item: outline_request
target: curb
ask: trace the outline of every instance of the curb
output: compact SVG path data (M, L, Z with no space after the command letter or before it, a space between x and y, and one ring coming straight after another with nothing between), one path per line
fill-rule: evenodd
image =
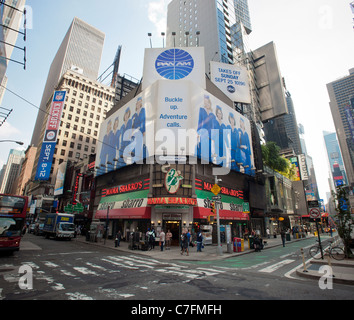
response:
M320 274L319 272L313 271L304 272L304 270L302 269L297 269L296 272L297 275L301 277L307 278L309 279L318 280L325 276L325 274ZM336 275L335 274L333 278L333 283L339 284L354 285L354 278L353 280L349 279L346 279L340 274Z

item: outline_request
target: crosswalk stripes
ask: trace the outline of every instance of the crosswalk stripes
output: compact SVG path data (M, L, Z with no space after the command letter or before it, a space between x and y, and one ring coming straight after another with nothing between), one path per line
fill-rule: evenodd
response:
M110 274L124 272L124 270L132 270L142 272L155 272L160 274L180 277L182 281L190 281L196 279L203 279L229 273L238 269L214 266L197 266L191 267L191 265L160 261L153 259L145 259L144 257L132 255L124 256L115 256L109 255L97 259L93 258L90 262L80 259L64 263L47 261L25 262L21 263L30 266L33 270L33 276L35 280L45 284L54 291L70 291L64 285L57 281L59 275L75 280L87 281L87 277L99 278L110 277ZM274 264L270 261L259 264L253 271L270 274L289 264L293 263L295 260L287 259ZM3 280L14 285L18 282L21 275L18 274L18 268L14 267L13 271L0 275L0 280ZM68 300L88 300L92 298L80 292L72 292L65 294ZM0 300L5 298L4 291L0 286ZM5 268L5 265L0 265L0 270ZM106 290L101 292L113 295ZM124 297L129 297L129 294L124 294ZM72 287L72 285L67 286Z
M260 270L259 271L259 272L264 273L272 273L281 268L285 266L294 262L296 260L285 259L287 260L284 260L275 264L269 266Z

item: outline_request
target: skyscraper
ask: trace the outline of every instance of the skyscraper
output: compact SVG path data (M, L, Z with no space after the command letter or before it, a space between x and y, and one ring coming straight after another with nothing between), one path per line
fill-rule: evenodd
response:
M246 53L245 47L244 35L251 33L251 23L249 13L247 0L238 0L225 2L220 0L172 0L168 7L167 28L167 46L172 47L181 47L196 46L200 44L205 47L206 67L207 74L209 71L209 61L218 61L233 64L239 59L240 53Z
M338 141L337 136L335 132L323 132L326 149L327 151L329 168L330 172L330 187L332 191L335 191L335 183L339 180L343 181L343 185L348 185L348 181L345 170L343 160Z
M83 75L91 79L97 79L98 75L105 36L102 32L76 17L75 17L51 65L42 98L39 111L32 138L31 145L37 146L41 142L40 137L41 131L46 114L45 115L47 104L53 94L55 89L64 73L69 70L74 70L78 71Z
M7 61L11 58L13 50L15 49L14 45L16 44L23 16L23 10L26 4L26 0L18 0L16 1L8 1L6 4L4 0L0 5L0 38L2 42L0 44L0 83L4 86L0 88L0 104L1 104L4 94L7 83L6 71L8 63Z
M23 151L20 151L12 149L9 154L8 160L6 164L6 168L4 165L3 172L3 178L1 182L0 189L0 193L6 193L11 194L12 192L13 185L15 181L18 177L25 154Z
M107 113L114 106L115 89L104 85L72 70L68 70L62 77L58 84L57 89L60 91L66 91L67 94L57 138L57 142L54 153L54 158L51 169L48 187L54 187L59 166L62 162L69 162L73 163L88 158L91 154L95 154L97 145L98 136L101 124L105 118ZM34 163L36 164L31 176L34 181L41 152L42 145L39 144ZM41 184L35 184L30 188L31 194L38 194ZM48 115L46 115L44 124L41 129L40 139L43 141ZM48 104L47 113L50 111L51 104Z
M327 84L327 88L330 99L330 106L342 155L349 185L354 186L354 121L353 117L354 99L354 67L349 71L350 75Z

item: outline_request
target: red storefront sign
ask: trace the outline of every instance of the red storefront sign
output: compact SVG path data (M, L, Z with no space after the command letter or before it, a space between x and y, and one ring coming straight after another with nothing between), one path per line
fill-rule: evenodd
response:
M227 210L219 210L219 216L221 220L231 220L248 221L250 220L249 215L248 213L238 212ZM211 210L208 208L199 207L195 207L194 210L194 219L207 219L209 218L207 217L211 215Z

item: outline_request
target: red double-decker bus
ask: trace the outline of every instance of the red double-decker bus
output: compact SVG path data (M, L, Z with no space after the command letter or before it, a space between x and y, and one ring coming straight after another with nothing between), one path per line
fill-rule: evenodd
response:
M0 251L6 251L10 252L19 251L20 247L22 232L26 218L28 205L28 199L27 197L11 195L0 194Z

